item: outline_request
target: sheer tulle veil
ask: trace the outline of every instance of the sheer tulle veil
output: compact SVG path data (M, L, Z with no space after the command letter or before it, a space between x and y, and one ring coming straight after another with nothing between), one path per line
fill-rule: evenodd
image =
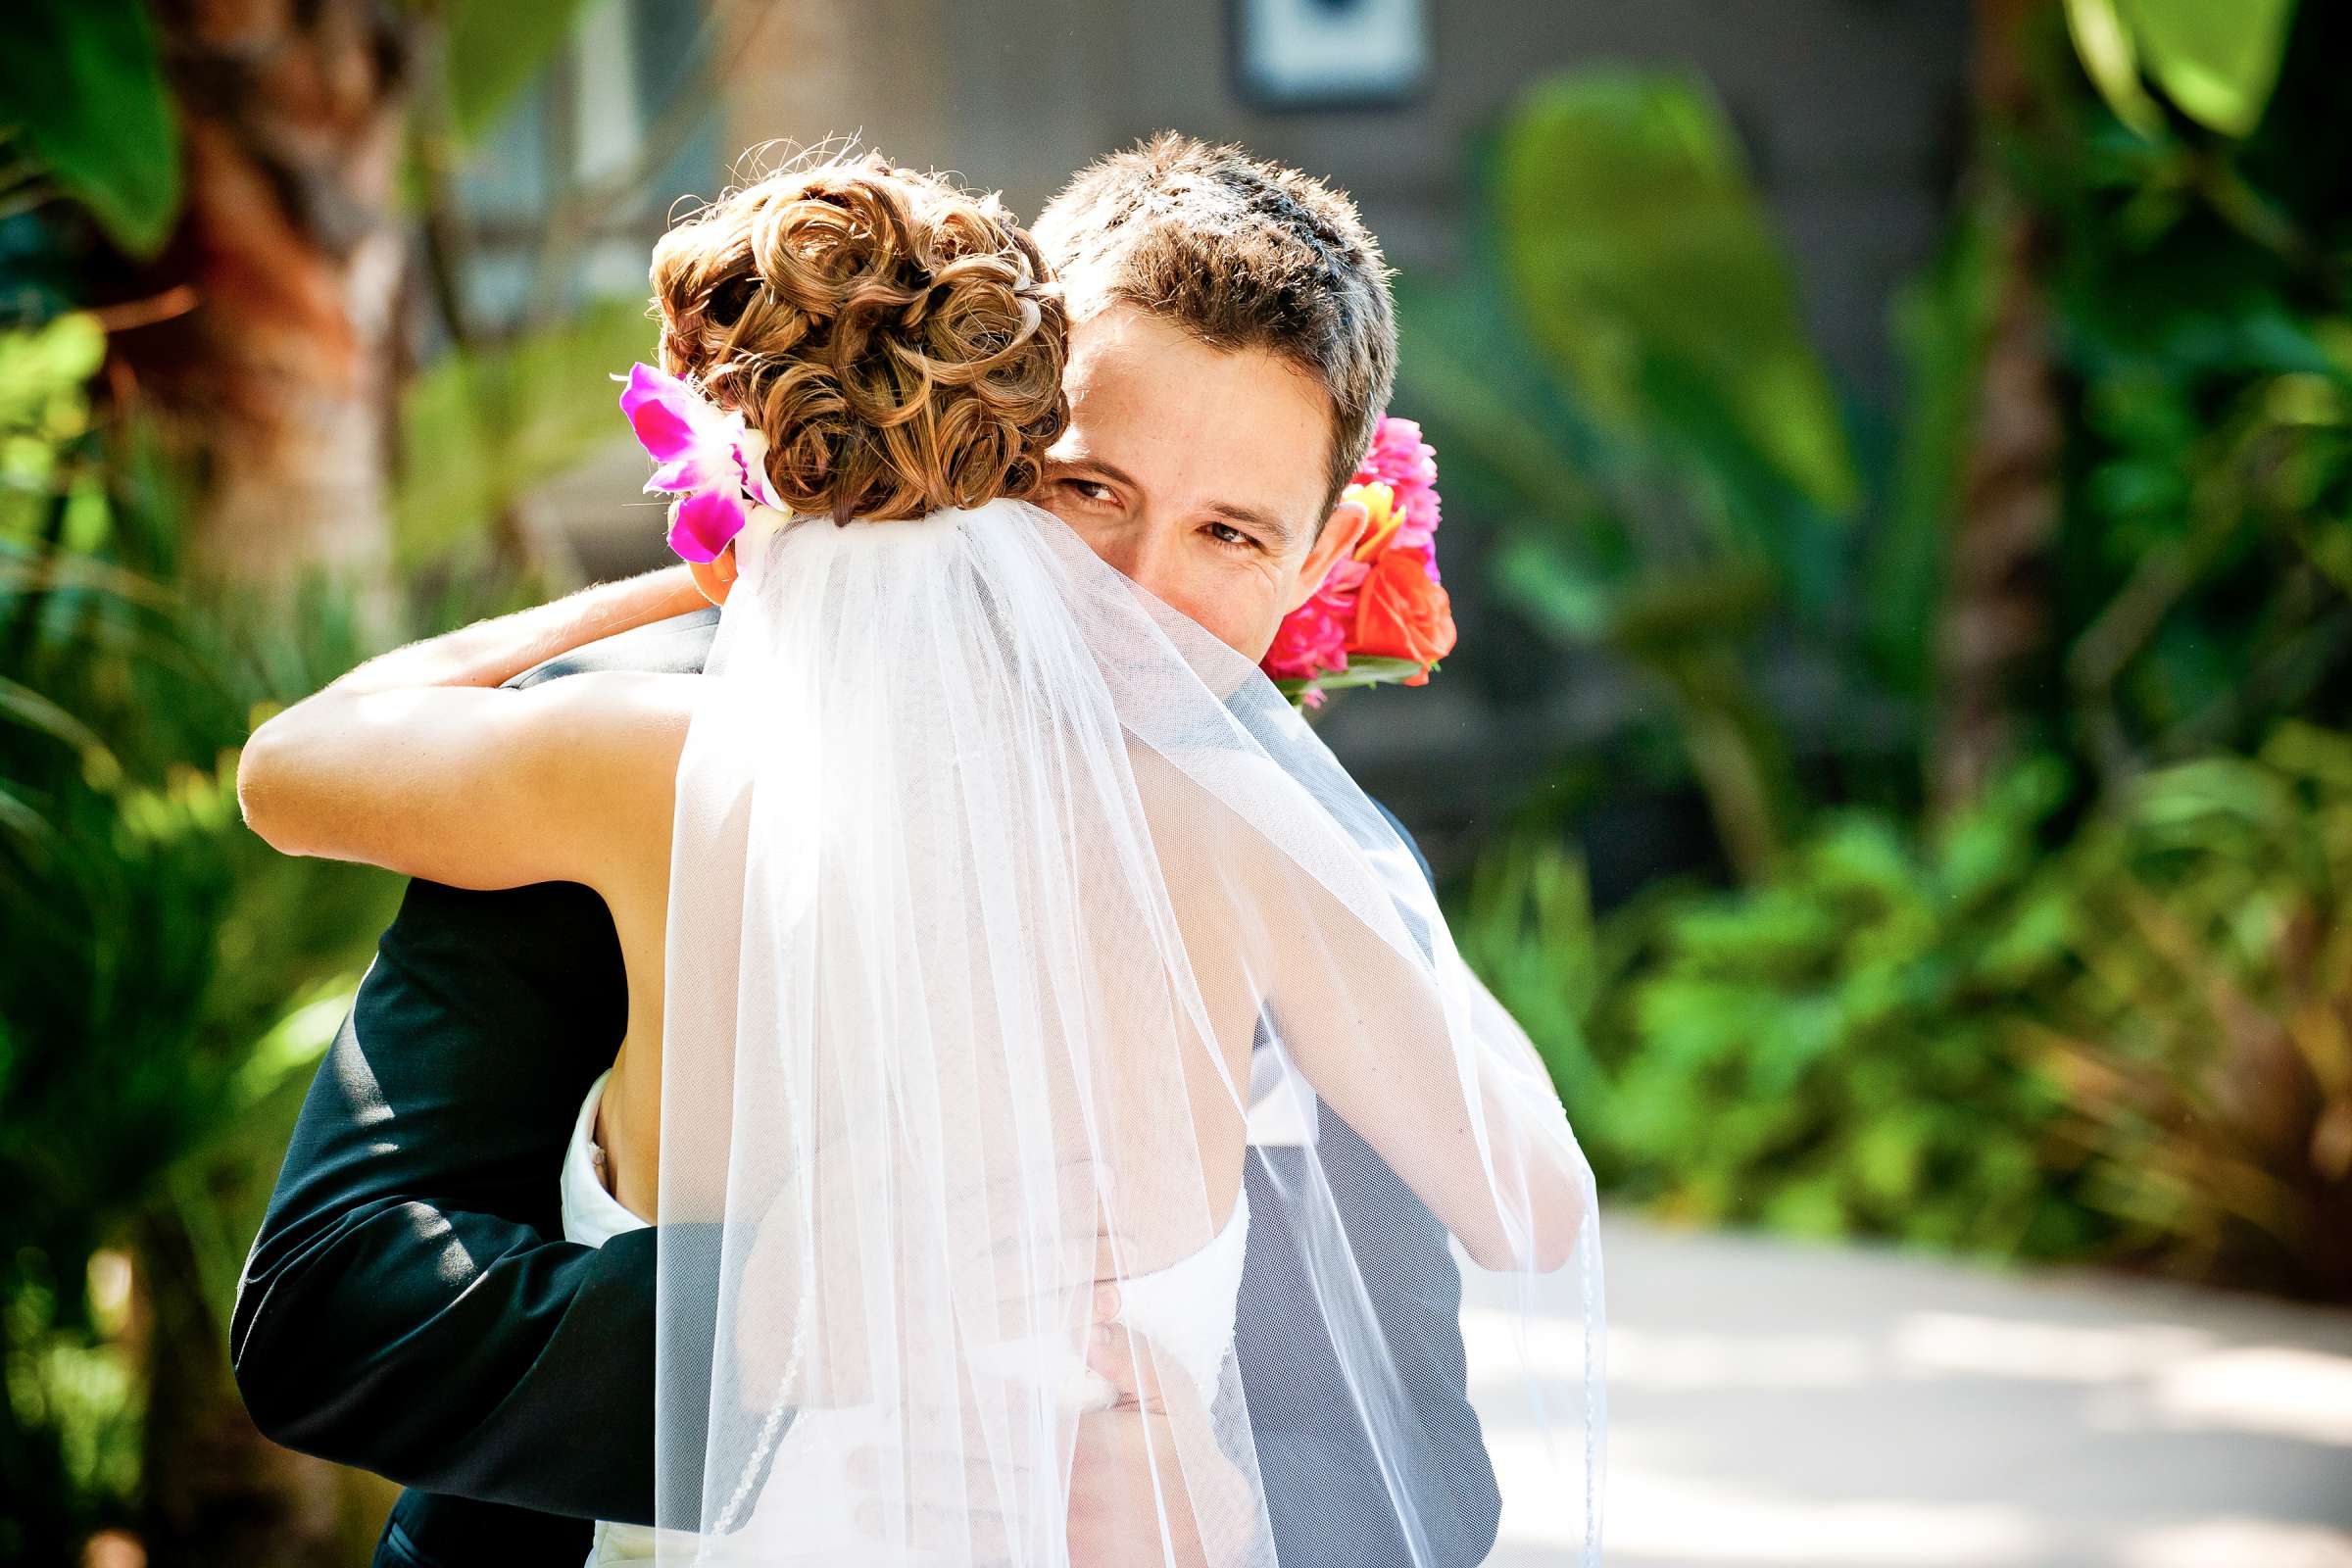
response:
M1283 1333L1338 1356L1347 1407L1290 1410L1280 1388L1246 1388L1232 1349L1203 1385L1142 1341L1129 1347L1161 1386L1159 1521L1165 1561L1276 1563L1252 1418L1324 1421L1377 1471L1412 1560L1431 1561L1429 1452L1361 1267L1379 1240L1343 1227L1316 1142L1275 1152L1244 1144L1251 1076L1271 1053L1303 1122L1339 1115L1550 1332L1536 1360L1473 1388L1507 1485L1568 1499L1560 1546L1598 1560L1602 1296L1592 1177L1526 1035L1464 965L1408 847L1268 680L1245 660L1102 563L1052 514L1003 500L915 521L836 523L754 509L679 767L667 944L661 1185L656 1500L664 1561L1056 1565L1070 1560L1065 1526L1095 1280L1138 1278L1200 1251L1233 1215L1246 1160L1261 1161L1278 1203L1251 1207L1249 1246L1295 1252Z

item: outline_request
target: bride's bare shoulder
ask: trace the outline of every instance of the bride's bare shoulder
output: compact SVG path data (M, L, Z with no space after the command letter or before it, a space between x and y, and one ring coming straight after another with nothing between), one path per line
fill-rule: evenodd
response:
M554 710L564 710L565 716L591 725L606 743L639 741L657 745L666 736L673 754L681 742L700 696L712 684L700 674L618 670L588 670L545 681L527 689Z
M530 687L529 749L537 754L534 794L553 808L564 810L583 833L599 835L643 828L666 844L676 768L698 699L710 684L697 675L633 671L583 671Z

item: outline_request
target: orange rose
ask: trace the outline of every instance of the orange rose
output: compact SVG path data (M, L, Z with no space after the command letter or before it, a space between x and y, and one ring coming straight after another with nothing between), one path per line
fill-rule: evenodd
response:
M1405 680L1404 685L1426 684L1428 666L1448 654L1455 644L1456 632L1446 588L1431 578L1421 558L1408 550L1389 550L1374 563L1359 591L1355 631L1348 652L1409 660L1424 666L1422 672Z

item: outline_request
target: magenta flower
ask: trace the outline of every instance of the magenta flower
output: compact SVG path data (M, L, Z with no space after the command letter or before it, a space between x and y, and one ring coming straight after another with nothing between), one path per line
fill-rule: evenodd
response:
M1435 455L1415 421L1384 416L1365 458L1341 498L1364 505L1369 515L1366 530L1350 557L1338 563L1315 594L1284 619L1260 666L1271 678L1291 684L1308 707L1319 706L1323 694L1312 684L1322 677L1347 673L1350 651L1363 652L1360 605L1364 584L1384 558L1394 553L1413 557L1432 586L1440 583L1433 537L1441 519Z
M1385 416L1378 426L1371 448L1355 476L1356 484L1385 483L1390 486L1400 521L1387 548L1407 549L1423 556L1433 581L1438 579L1433 535L1441 519L1434 450L1424 439L1416 421Z
M784 511L764 466L767 445L764 433L749 428L740 411L722 411L686 381L639 362L628 375L618 403L643 448L659 466L644 487L647 492L675 494L669 514L668 542L673 551L689 562L713 561L745 524L747 500Z
M1342 672L1347 668L1347 641L1355 619L1355 598L1369 567L1351 558L1337 563L1315 594L1284 619L1260 666L1273 678L1311 678L1319 674Z

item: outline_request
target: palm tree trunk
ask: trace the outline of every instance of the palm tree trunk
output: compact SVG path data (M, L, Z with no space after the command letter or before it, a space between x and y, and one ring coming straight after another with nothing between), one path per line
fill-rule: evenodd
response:
M157 267L162 284L190 290L193 310L114 337L126 381L195 480L184 565L190 578L249 586L280 584L317 565L350 578L377 611L390 587L391 525L384 498L396 336L408 239L398 195L412 34L421 10L393 0L150 0L183 133L186 202L178 229ZM255 1429L224 1367L221 1333L183 1231L162 1219L141 1227L138 1264L148 1310L145 1543L149 1562L192 1565L344 1561L352 1558L350 1487L337 1467L273 1446Z
M185 130L187 209L163 265L172 281L193 285L197 307L180 318L122 340L133 372L199 475L189 562L199 574L247 581L282 579L305 564L322 564L379 584L390 560L390 526L383 499L394 334L407 243L396 201L414 13L388 0L157 0L159 34Z
M2014 693L2020 674L2045 647L2049 621L2040 574L2060 521L2058 467L2063 426L2048 361L2047 322L2037 276L2042 243L2034 216L2008 189L1990 158L1981 153L1970 178L1973 200L1983 203L1992 230L1995 303L1981 365L1971 441L1947 553L1943 619L1937 633L1939 713L1929 756L1930 799L1948 809L1974 798L2015 748ZM1978 0L1973 79L1978 136L2004 135L2032 110L2024 58L2027 28L2050 10L2047 0Z

